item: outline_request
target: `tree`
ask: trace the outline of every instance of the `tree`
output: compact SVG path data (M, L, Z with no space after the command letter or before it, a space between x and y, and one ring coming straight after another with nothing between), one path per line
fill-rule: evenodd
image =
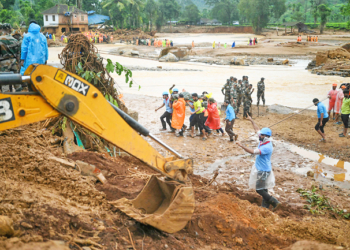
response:
M225 23L233 24L232 23L232 22L234 18L238 19L237 3L236 0L221 0L216 3L215 4L212 10L212 16L216 18Z
M342 6L340 10L342 15L345 16L350 16L350 0L348 0L348 3ZM347 27L350 28L350 21L347 22Z
M321 22L320 33L323 34L323 31L325 26L327 22L328 16L330 16L331 12L331 10L327 5L323 4L322 4L318 6L318 10L320 18L321 18Z
M199 10L196 5L191 2L190 3L190 4L186 6L184 12L184 16L187 22L193 23L195 24L199 21L200 17L200 14Z
M159 26L165 23L163 22L169 20L172 21L172 19L173 19L178 17L180 12L180 6L177 2L176 0L159 0L159 13L157 21L157 27L161 27ZM171 21L170 24L171 26Z
M150 31L152 31L153 23L153 21L157 12L158 7L157 3L153 0L147 0L147 2L145 6L145 10L146 14L147 17L150 22Z
M244 16L251 22L255 32L260 35L263 27L267 27L266 26L268 22L271 17L280 18L281 16L286 10L285 0L240 0L238 7L241 16Z

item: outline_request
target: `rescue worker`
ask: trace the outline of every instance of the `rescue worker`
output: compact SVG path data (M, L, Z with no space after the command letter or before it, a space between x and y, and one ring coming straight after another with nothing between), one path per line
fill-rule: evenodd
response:
M176 137L183 136L184 129L183 124L184 126L185 114L186 105L183 94L176 94L174 95L173 112L172 120L171 124L172 128L176 129Z
M230 138L230 142L233 142L234 140L233 138L234 136L236 141L238 137L239 136L234 134L232 127L233 129L234 122L236 117L235 114L233 107L230 105L229 101L225 101L224 104L226 107L226 113L225 124L226 122L225 130L229 136Z
M212 97L208 99L207 109L208 115L208 117L205 123L205 126L207 126L212 130L219 130L221 129L220 118L219 112L217 108L217 104L214 98L212 98ZM224 133L221 134L224 135ZM221 131L223 132L222 129Z
M229 79L227 79L227 81L223 87L222 90L221 89L223 95L225 96L224 101L228 100L229 101L231 100L230 96L231 88L232 87L231 83Z
M48 48L47 41L44 35L40 33L40 27L36 21L32 20L29 25L28 32L23 39L21 49L21 69L20 73L23 75L28 66L35 63L38 64L47 64L48 56Z
M251 112L250 108L251 110L252 98L251 96L252 92L252 85L250 84L246 89L244 93L244 110L243 117L246 118L249 116L251 116Z
M260 96L263 102L263 106L265 107L265 99L264 95L265 91L265 86L264 79L266 78L261 78L261 81L258 82L257 87L258 91L257 92L257 104L259 107L260 98Z
M333 109L333 120L335 120L335 106L336 98L338 91L336 88L337 88L337 83L333 83L332 85L332 89L328 92L329 103L328 112L329 118L331 114L331 112Z
M195 137L194 132L194 125L198 123L199 130L203 133L203 137L202 140L207 140L207 136L206 132L204 128L204 111L205 109L202 105L198 98L198 94L197 93L193 93L192 96L194 103L193 101L193 106L195 110L195 111L190 113L195 115L193 119L190 124L191 130L191 137L193 138Z
M238 114L239 113L239 109L242 103L243 95L242 88L243 88L242 84L242 80L238 80L237 89L237 109L236 113Z
M165 106L166 108L166 110L160 118L162 125L162 129L161 127L160 131L165 131L166 129L166 123L167 123L170 129L170 130L174 130L171 125L172 116L173 110L170 106L170 101L168 92L164 91L166 92L163 92L163 104L159 107L155 109L155 113L156 112L160 109ZM166 122L164 120L165 118Z
M326 142L326 136L324 131L324 127L329 120L329 116L327 112L326 106L321 102L319 102L319 99L315 98L313 100L314 105L317 106L317 110L318 122L315 127L315 130L320 134L322 138L320 141L322 142Z
M238 96L237 89L238 85L237 84L233 84L233 88L232 86L230 94L232 107L235 109L237 109L237 100Z
M21 51L20 48L21 46L19 41L14 37L18 37L18 35L11 36L12 28L10 24L4 23L6 24L0 24L0 28L3 32L4 35L0 36L0 72L8 72L19 73L20 69L20 55ZM5 86L0 86L3 93L8 91L13 92L13 85L3 85ZM15 88L18 88L22 85L15 85Z
M241 144L241 142L236 142L236 144L248 153L257 155L255 162L250 175L249 186L252 190L254 188L258 194L262 196L262 207L267 208L271 205L273 206L273 211L276 210L280 203L279 201L268 193L268 189L274 187L275 185L274 175L272 169L271 161L271 157L273 152L273 145L271 139L272 132L270 128L264 128L260 130L259 128L249 115L246 119L250 120L256 133L258 133L259 137L259 143L258 148L255 149L246 147Z

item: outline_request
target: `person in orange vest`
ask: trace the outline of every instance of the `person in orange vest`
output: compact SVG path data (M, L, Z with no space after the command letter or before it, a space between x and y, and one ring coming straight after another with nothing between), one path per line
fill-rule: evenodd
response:
M100 32L99 39L99 43L102 43L103 41L103 36Z
M192 49L194 49L195 45L193 40L192 43Z
M113 35L110 36L110 41L113 42Z
M316 36L316 42L318 42L318 36Z
M149 39L148 42L148 46L151 46L151 39Z

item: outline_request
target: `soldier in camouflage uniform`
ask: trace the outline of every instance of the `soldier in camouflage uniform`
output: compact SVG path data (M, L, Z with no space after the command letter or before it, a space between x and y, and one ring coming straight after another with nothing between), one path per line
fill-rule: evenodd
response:
M237 89L237 113L239 113L239 109L242 103L243 92L242 87L243 89L242 80L238 80Z
M251 116L252 116L250 108L251 108L252 100L251 94L253 93L252 88L252 86L251 83L245 91L244 94L245 99L244 104L244 110L243 117L246 118L247 116L248 113L250 117Z
M2 30L7 34L0 36L0 72L8 72L19 73L20 69L20 61L21 47L21 43L16 39L10 35L12 29L10 24L1 24L0 26L0 30ZM1 92L6 92L11 91L12 93L12 86L2 86L1 88ZM20 87L20 85L16 86L14 87Z
M265 87L264 78L261 78L261 81L258 82L257 87L258 91L257 92L257 105L259 106L260 98L260 96L263 102L263 106L265 106L265 96L264 98Z
M223 86L222 90L221 90L223 95L225 95L225 97L224 101L228 100L229 101L231 102L230 94L232 86L230 81L231 80L227 79L227 83Z
M231 103L233 104L232 106L237 114L237 101L238 97L237 88L237 84L234 84L232 88L231 89L230 95L231 99Z

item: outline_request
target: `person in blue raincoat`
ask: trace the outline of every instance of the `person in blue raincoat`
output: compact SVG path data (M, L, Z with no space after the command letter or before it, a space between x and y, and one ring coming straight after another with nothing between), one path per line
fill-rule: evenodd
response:
M48 59L48 49L47 40L45 36L40 32L40 27L36 21L31 21L28 29L28 33L24 36L21 47L21 70L20 72L22 76L30 64L46 64Z

